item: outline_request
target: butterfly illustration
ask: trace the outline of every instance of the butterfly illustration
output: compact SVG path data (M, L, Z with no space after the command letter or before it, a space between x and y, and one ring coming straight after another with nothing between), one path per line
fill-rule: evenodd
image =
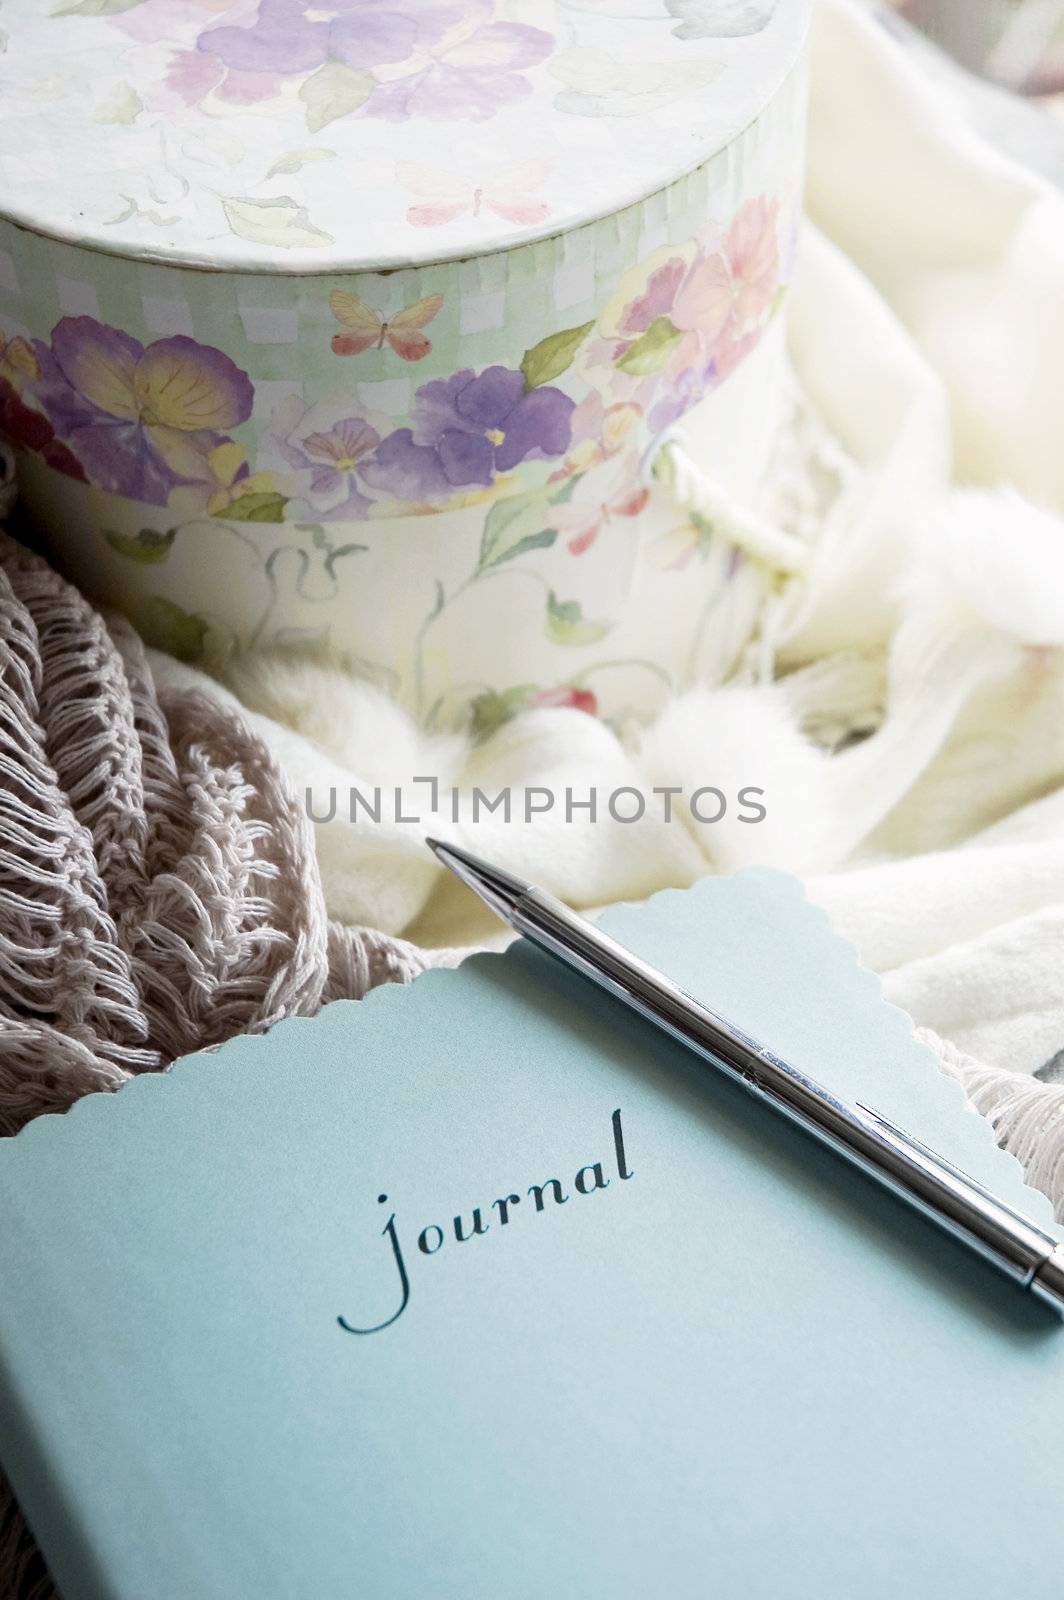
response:
M387 320L352 294L336 289L330 296L330 307L345 331L336 333L331 340L331 347L336 355L353 356L372 348L383 349L385 342L404 361L418 361L427 356L433 346L421 330L437 315L443 304L443 294L433 294L400 311Z
M633 465L626 463L605 495L589 502L556 506L551 511L551 524L566 541L569 551L575 555L583 554L595 541L601 532L617 518L631 518L639 515L649 501L649 491L633 478Z
M6 378L17 387L20 379L38 380L41 376L40 364L35 352L27 340L17 336L7 342L0 332L0 377Z
M481 181L459 179L454 174L411 163L399 163L396 175L404 187L423 197L425 202L411 206L407 212L407 221L418 227L440 226L470 212L476 217L486 210L503 219L517 224L530 225L543 221L550 213L550 204L535 197L535 191L541 188L549 173L549 164L542 160L533 160L483 176Z

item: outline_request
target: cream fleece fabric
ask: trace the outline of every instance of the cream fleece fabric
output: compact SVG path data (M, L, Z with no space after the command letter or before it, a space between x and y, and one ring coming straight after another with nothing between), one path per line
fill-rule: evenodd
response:
M315 829L330 913L440 945L478 940L490 932L456 884L444 882L421 842L426 831L459 839L589 908L758 862L799 872L901 1005L992 1068L1033 1072L1064 1046L1064 987L1059 957L1064 908L1064 658L1064 457L1059 438L1059 375L1064 369L1064 198L1046 183L997 155L869 14L846 0L821 0L814 52L808 205L811 220L789 314L800 427L822 441L797 464L808 481L790 497L776 484L762 511L803 504L812 570L773 598L736 681L677 699L650 730L615 730L571 710L542 710L520 717L483 746L424 736L379 695L327 665L266 659L230 664L225 691L187 667L156 657L158 680L240 697L295 783L323 816L335 788L338 814ZM471 817L472 786L586 791L715 785L732 797L745 784L765 790L763 823L664 821L655 805L640 822L565 820L563 804L528 825ZM346 820L349 790L383 787L381 823ZM428 816L422 774L437 774L444 797L437 817ZM464 793L455 817L450 786Z

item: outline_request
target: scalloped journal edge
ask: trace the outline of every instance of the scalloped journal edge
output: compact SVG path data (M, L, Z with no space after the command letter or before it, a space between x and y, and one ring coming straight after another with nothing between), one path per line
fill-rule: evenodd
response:
M365 1007L378 1009L383 1005L427 1003L430 991L488 963L508 960L521 941L515 940L504 950L476 951L454 968L427 968L408 984L382 983L359 999L337 999L312 1016L288 1016L264 1031L239 1034L220 1044L186 1054L161 1071L138 1074L114 1090L98 1090L83 1096L63 1112L43 1113L31 1119L17 1134L0 1138L0 1163L19 1159L42 1139L70 1136L71 1125L77 1131L85 1117L123 1116L127 1123L134 1107L134 1096L148 1092L202 1090L202 1084L217 1078L218 1057L244 1057L253 1046L273 1054L297 1028L315 1023L326 1009L347 1008L361 1016ZM922 1057L938 1093L950 1096L955 1110L973 1119L969 1131L977 1126L989 1156L1032 1198L1030 1219L1064 1239L1064 1229L1055 1222L1051 1200L1029 1182L1018 1158L997 1142L990 1122L970 1103L961 1083L940 1068L933 1052L916 1034L916 1026L910 1014L885 996L881 977L862 962L855 943L835 930L826 911L810 900L801 879L778 868L753 866L730 875L708 875L685 887L668 886L654 892L644 901L620 901L609 907L606 915L622 924L631 917L655 920L674 899L711 891L713 885L766 882L803 904L818 928L818 943L831 965L855 978L876 999L893 1032ZM427 998L413 1002L414 992ZM110 1110L116 1101L124 1110Z

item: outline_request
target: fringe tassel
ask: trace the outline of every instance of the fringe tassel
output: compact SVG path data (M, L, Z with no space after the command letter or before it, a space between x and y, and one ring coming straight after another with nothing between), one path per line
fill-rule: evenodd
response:
M916 1029L917 1036L933 1050L943 1071L961 1083L971 1107L990 1122L999 1145L1015 1156L1023 1168L1027 1183L1050 1198L1057 1220L1064 1223L1064 1085L1046 1084L1035 1078L983 1065L928 1029Z

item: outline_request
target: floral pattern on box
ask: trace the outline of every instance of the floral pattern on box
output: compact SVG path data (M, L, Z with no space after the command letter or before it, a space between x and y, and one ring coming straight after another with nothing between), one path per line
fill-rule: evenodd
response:
M160 81L147 77L141 90L161 109L201 104L211 96L234 105L274 100L291 84L304 104L311 132L352 113L392 122L418 117L441 121L487 121L503 108L533 95L529 71L560 56L573 39L571 16L593 15L618 21L654 19L655 7L575 0L570 6L536 8L540 24L510 20L496 0L333 0L326 6L304 4L301 0L185 0L84 0L57 14L93 14L142 44L171 43ZM657 16L674 19L673 37L691 41L754 36L769 24L779 0L663 0ZM592 76L563 63L560 78L586 90ZM626 83L627 93L639 93L637 78Z
M543 62L554 51L554 37L541 28L495 20L493 0L410 0L404 5L391 0L337 0L328 8L306 6L295 0L260 0L253 16L242 24L209 25L197 36L193 51L173 60L168 79L175 93L197 101L216 89L225 97L265 99L278 93L285 78L295 78L312 128L354 111L388 121L403 121L413 116L444 120L486 121L503 106L531 95L526 70Z
M746 498L763 474L780 385L784 330L775 317L793 262L800 195L804 0L347 0L310 8L291 0L55 0L3 0L9 48L0 55L0 125L17 120L20 160L0 207L0 432L18 444L20 491L70 577L98 601L125 610L151 644L208 665L247 648L328 650L401 699L426 725L490 731L524 706L642 717L680 684L719 677L755 621L762 580L708 524L683 514L646 476L652 444L679 420L720 468L724 487Z
M449 251L486 250L585 222L656 191L699 160L709 160L755 118L802 47L808 0L410 0L132 0L4 0L5 49L0 51L0 139L17 140L25 160L5 166L5 187L18 209L60 237L167 258L230 266L269 263L271 252L344 266L431 259L437 238Z
M39 437L67 452L67 469L103 490L144 504L196 510L232 520L349 520L440 511L521 491L522 486L564 482L618 451L623 440L666 428L729 374L757 342L781 290L778 202L760 197L746 202L722 236L661 249L625 275L596 320L551 333L525 352L520 366L467 367L416 386L409 415L393 420L361 409L353 385L309 406L297 398L260 415L252 378L223 351L179 334L147 345L89 316L64 316L47 341L16 338L0 350L0 396L6 405L5 432L31 450ZM351 295L334 292L353 325L357 306L374 337L333 336L332 348L343 357L384 345L390 326ZM259 441L254 465L231 435L254 415ZM393 339L397 359L413 363L431 347L423 333L409 330L424 348ZM443 310L443 295L432 296L432 316ZM352 369L337 361L337 384Z
M426 660L451 608L499 572L522 573L538 592L544 638L565 652L586 652L607 638L616 620L547 582L531 558L554 547L579 568L606 536L634 527L649 498L639 470L646 443L719 386L756 347L784 292L779 202L759 195L743 203L728 226L678 246L662 246L622 275L594 318L546 334L513 367L496 362L418 381L416 374L448 312L446 293L428 295L386 320L348 290L323 290L323 329L338 320L340 332L322 335L335 388L318 398L260 399L253 377L224 350L183 334L146 342L88 315L62 316L46 341L12 334L0 346L0 430L18 446L97 494L96 536L130 567L159 570L176 560L187 539L198 549L212 523L216 541L238 540L261 597L242 639L246 646L273 640L283 570L293 563L298 596L316 603L333 599L346 566L365 554L372 529L464 513L481 531L465 575L437 577L411 646L415 707L432 724L444 714L429 692ZM526 705L563 705L598 710L593 684L578 673L563 683L471 688L464 716L484 734ZM148 640L190 661L204 653L211 625L207 616L154 592L130 611ZM409 410L392 417L361 403L359 360L370 353L412 376ZM653 559L662 570L679 571L708 547L707 530L683 523ZM277 537L247 536L244 524L278 524ZM660 676L652 662L638 668Z

